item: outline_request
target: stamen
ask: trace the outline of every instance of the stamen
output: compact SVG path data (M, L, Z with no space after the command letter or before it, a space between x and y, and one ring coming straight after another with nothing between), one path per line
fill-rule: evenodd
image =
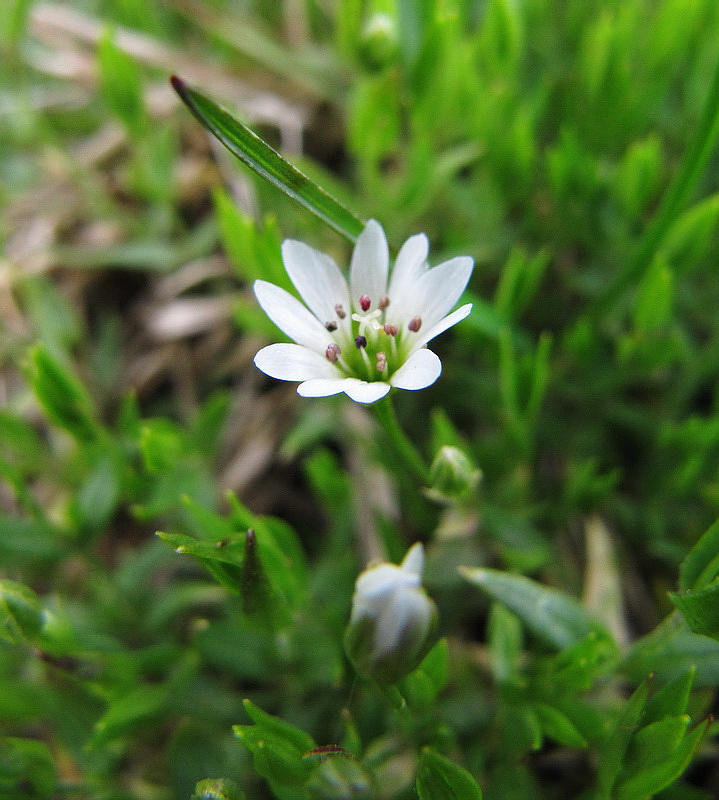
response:
M355 338L355 344L358 349L366 348L367 344L367 340L365 336L361 335Z
M367 312L371 305L371 300L367 294L363 294L359 299L360 308L363 312Z
M380 300L378 306L379 309L383 311L390 305L390 298L386 295L384 295Z
M333 332L337 330L338 326L337 322L335 321L328 321L326 322L325 323L325 327L329 332Z
M343 308L343 304L339 303L337 305L336 303L334 310L340 320L345 319L346 315L346 313Z
M379 372L383 372L387 367L387 358L385 353L380 351L376 355L376 367Z
M422 319L418 316L414 316L408 324L408 329L413 332L417 332L420 330L422 323Z
M396 324L387 322L383 327L384 332L388 335L394 337L398 335L399 330Z
M340 346L335 343L331 343L327 348L325 354L327 359L333 363L337 363L341 351Z

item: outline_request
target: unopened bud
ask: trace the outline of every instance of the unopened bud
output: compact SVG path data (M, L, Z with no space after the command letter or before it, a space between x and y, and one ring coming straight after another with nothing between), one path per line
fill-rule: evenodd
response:
M440 448L435 457L430 470L430 491L437 499L452 500L464 498L475 488L481 477L481 473L463 451L455 446L445 445Z
M421 586L421 576L424 560L423 546L417 542L407 553L401 565L383 563L367 569L357 579L353 598L351 618L345 634L345 650L359 672L383 685L393 685L415 669L434 643L437 621L437 608Z
M392 63L396 58L398 51L398 39L397 26L390 15L378 12L371 15L361 31L359 43L359 53L366 67L370 70L374 71L382 69Z

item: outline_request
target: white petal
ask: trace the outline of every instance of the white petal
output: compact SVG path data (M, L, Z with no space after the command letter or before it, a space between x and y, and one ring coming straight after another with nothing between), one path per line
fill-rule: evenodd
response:
M375 309L381 298L387 294L387 281L389 262L389 252L384 232L380 224L374 220L370 220L357 239L351 260L350 271L350 288L352 300L355 308L359 309L359 298L366 294L372 302L371 309Z
M298 387L298 394L304 397L319 397L332 395L344 392L353 400L362 403L372 403L384 397L390 390L390 385L382 382L366 382L355 378L323 379L309 379Z
M385 396L389 392L391 388L389 384L381 381L367 382L352 378L348 378L345 383L344 392L353 400L360 403L369 404L373 403Z
M424 566L424 551L421 542L416 542L407 552L401 564L401 569L417 576L421 576Z
M300 396L309 398L316 397L322 397L334 395L341 393L344 389L346 378L342 377L337 377L333 378L313 378L305 381L298 387L297 392Z
M391 307L388 313L398 325L404 322L404 317L400 310L403 298L410 296L418 280L428 270L427 258L429 246L428 240L425 234L419 234L409 238L402 246L395 261L391 274L388 292L391 302ZM415 314L409 309L407 321ZM397 314L393 314L396 309Z
M416 631L428 631L432 612L432 604L421 589L410 587L402 587L397 589L390 599L379 618L375 631L375 647L377 651L377 657L381 657L384 653L392 651L399 643L400 639L410 627Z
M346 324L349 325L350 311L349 292L346 281L333 259L301 242L287 239L282 246L283 261L287 272L298 292L309 308L322 324L329 321L342 322L336 318L335 306L341 303L347 313Z
M257 353L254 359L255 366L269 376L280 380L291 381L306 381L313 378L335 378L340 374L338 369L323 356L301 345L285 343L276 343L263 348Z
M414 314L421 317L423 325L431 329L439 321L448 314L463 292L470 278L473 267L473 259L462 255L429 270L419 279L410 296L416 307Z
M441 373L441 362L438 356L427 348L423 348L415 351L403 365L390 378L391 385L397 388L409 390L416 390L424 388L434 383Z
M256 280L253 287L254 292L260 305L270 319L286 334L297 343L322 354L332 339L330 334L311 312L294 297L283 289L271 283L261 280Z
M421 329L417 340L414 345L417 348L422 346L443 332L468 316L472 309L472 303L464 305L439 321L425 332Z

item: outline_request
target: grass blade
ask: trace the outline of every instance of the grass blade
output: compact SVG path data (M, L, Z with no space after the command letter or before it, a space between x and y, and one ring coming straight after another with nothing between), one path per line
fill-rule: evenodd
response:
M254 171L301 204L353 243L365 225L321 188L293 166L258 136L209 98L186 83L177 76L171 76L171 85L201 124L211 133L231 152Z

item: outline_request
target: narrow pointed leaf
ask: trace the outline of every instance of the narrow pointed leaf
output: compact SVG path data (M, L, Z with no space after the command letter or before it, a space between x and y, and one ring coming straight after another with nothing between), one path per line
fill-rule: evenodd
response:
M365 225L321 188L293 166L258 136L209 98L186 83L176 75L171 77L172 86L200 123L222 143L229 151L261 176L301 204L339 233L354 242Z
M544 586L523 576L482 568L460 568L461 574L471 583L502 603L521 619L528 628L555 648L560 649L572 646L591 633L604 639L609 639L608 633L577 600L559 591Z

